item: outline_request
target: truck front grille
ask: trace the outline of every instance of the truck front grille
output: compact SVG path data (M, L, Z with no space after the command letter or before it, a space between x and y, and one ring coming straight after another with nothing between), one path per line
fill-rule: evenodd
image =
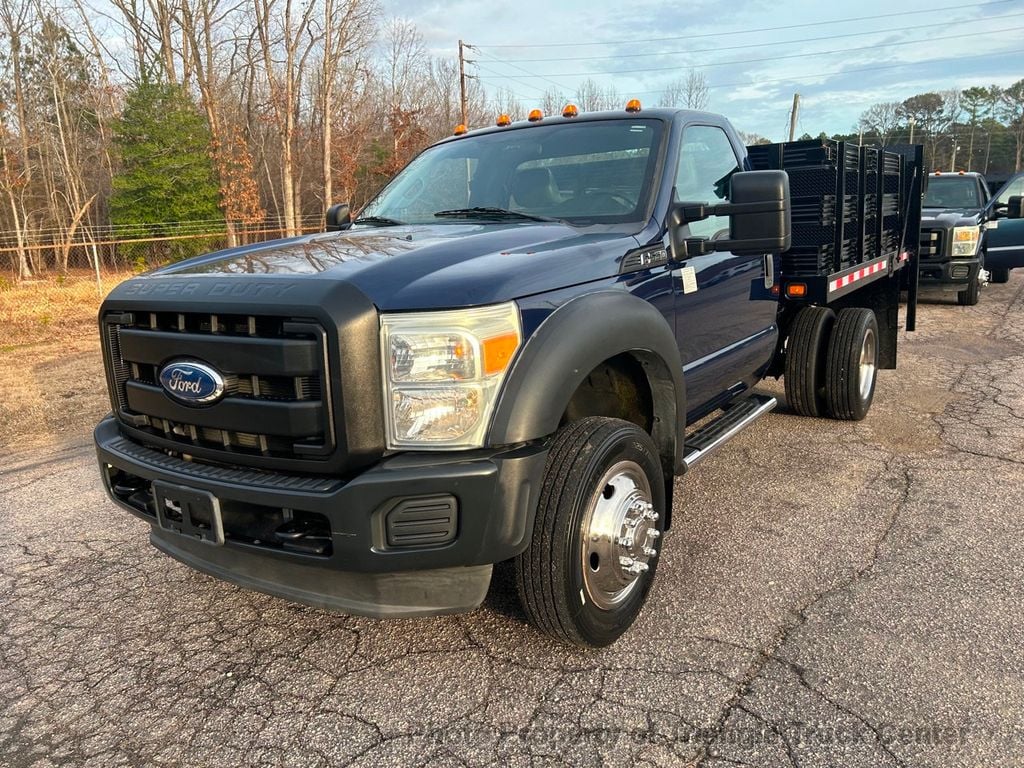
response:
M283 317L166 312L127 311L105 313L103 323L109 382L118 419L136 440L189 457L233 464L256 464L255 459L298 459L307 461L327 458L335 447L331 419L324 330L317 322ZM224 396L214 404L205 406L185 404L171 397L163 390L159 379L162 366L177 359L197 361L214 367L225 379Z
M920 254L923 259L929 259L936 260L941 259L944 255L944 241L945 231L942 229L921 229L921 249Z

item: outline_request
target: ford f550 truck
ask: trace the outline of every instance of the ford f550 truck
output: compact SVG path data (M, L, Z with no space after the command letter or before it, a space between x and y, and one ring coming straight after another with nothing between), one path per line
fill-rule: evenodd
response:
M873 401L877 370L896 367L900 271L917 260L921 191L920 161L845 143L813 141L745 148L725 117L692 110L643 110L633 101L625 111L543 117L457 134L423 151L352 220L345 206L331 208L324 233L226 250L168 266L118 285L102 305L99 318L113 412L95 432L102 477L114 502L151 525L151 543L190 566L241 585L327 609L384 618L472 610L486 596L494 564L513 560L520 600L531 622L556 639L585 646L610 644L633 623L651 586L671 519L674 480L777 404L755 388L761 379L784 375L788 405L800 415L862 420ZM916 282L912 280L906 325L912 329Z
M958 304L966 306L976 305L979 299L984 256L983 243L985 215L991 196L983 175L972 172L936 172L927 176L922 214L920 279L921 285L956 293Z

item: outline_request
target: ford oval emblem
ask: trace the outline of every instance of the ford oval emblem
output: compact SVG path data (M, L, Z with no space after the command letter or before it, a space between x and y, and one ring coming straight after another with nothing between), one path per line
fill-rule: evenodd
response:
M178 360L165 365L160 372L159 379L161 385L170 396L186 404L195 405L209 404L217 401L223 396L225 389L225 380L217 370L205 364L189 360Z

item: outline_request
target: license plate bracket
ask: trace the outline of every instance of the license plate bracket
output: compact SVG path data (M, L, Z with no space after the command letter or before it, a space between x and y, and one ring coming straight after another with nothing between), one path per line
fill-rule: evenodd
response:
M209 492L156 480L152 485L156 507L158 524L163 529L213 545L223 545L225 541L222 516L219 501L213 494Z

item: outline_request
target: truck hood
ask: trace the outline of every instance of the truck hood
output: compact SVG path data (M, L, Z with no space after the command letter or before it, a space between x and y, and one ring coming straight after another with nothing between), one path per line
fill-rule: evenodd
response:
M955 226L970 226L979 224L982 214L982 209L959 209L923 208L921 222L922 226L951 228Z
M233 275L253 277L270 275L314 279L335 279L352 283L383 310L450 308L494 303L616 275L619 260L639 242L621 228L597 227L578 229L559 223L516 222L505 224L468 223L355 228L339 232L323 233L229 249L163 267L139 279Z

